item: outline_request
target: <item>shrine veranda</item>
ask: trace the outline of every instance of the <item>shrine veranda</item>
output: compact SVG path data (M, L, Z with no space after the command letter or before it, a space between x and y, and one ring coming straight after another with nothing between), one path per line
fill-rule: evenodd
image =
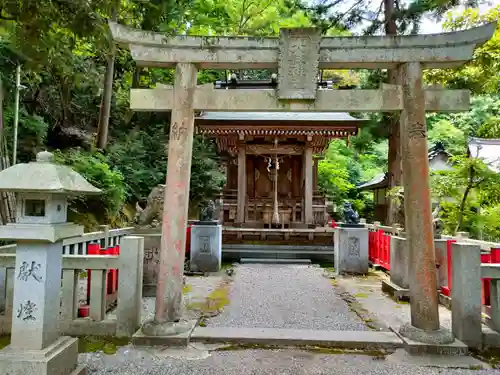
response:
M490 24L468 30L443 34L387 37L323 37L319 30L313 28L281 29L279 38L167 36L128 28L114 23L109 24L116 42L129 48L136 63L141 66L175 68L175 84L171 87L131 90L131 109L138 111L172 111L168 157L168 170L165 193L165 217L176 219L163 221L156 309L156 322L173 322L178 317L181 295L189 190L193 135L196 131L216 138L220 152L228 156L228 185L225 192L223 221L227 228L237 232L249 230L259 233L293 233L294 228L308 231L308 236L324 223L324 200L316 194L314 154L322 152L329 139L357 134L359 121L323 121L321 125L292 124L277 115L297 117L313 113L327 117L330 112L394 112L400 115L405 198L406 228L411 261L416 270L411 279L416 288L412 300L412 326L424 330L439 330L437 294L432 286L436 286L427 147L425 112L467 111L469 107L469 92L465 90L451 90L423 86L422 70L431 68L438 69L457 67L472 59L474 49L491 38L496 25ZM397 83L372 90L339 90L318 88L318 69L392 69L397 71ZM211 85L197 85L197 70L208 69L269 69L277 73L277 87L269 89L217 90ZM264 124L264 117L253 121L222 119L209 123L202 116L196 119L195 112L210 113L244 113L275 112L279 121ZM274 183L273 196L265 195L263 186L270 187Z

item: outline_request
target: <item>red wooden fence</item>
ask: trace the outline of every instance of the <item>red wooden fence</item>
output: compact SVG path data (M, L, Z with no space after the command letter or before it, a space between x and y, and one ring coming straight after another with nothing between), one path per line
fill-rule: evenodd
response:
M116 301L116 296L114 296L117 291L118 287L118 269L111 269L107 271L106 278L106 300L112 297L113 301L112 302ZM100 244L88 244L87 251L88 255L120 255L120 247L121 246L117 245L103 249L101 248ZM87 317L89 313L91 276L92 270L88 269L87 272L87 283L86 304L79 307L78 313L79 317Z
M375 231L369 231L369 261L385 270L390 271L390 240L391 236L387 234L382 230L377 230Z
M390 271L390 234L386 234L383 230L378 229L374 231L369 231L369 261L374 265L376 265L386 271ZM447 241L447 265L448 263L447 285L441 287L441 293L446 296L450 297L452 286L452 244L457 240L451 239ZM490 252L485 252L481 253L481 263L500 263L500 248L492 248ZM482 301L483 305L488 306L490 305L490 293L491 279L482 279Z
M452 288L452 243L456 242L456 240L447 240L447 255L448 269L447 286L441 286L441 293L446 296L450 296ZM481 260L481 263L500 263L500 249L496 248L492 248L489 252L482 252L480 256ZM491 280L486 278L482 280L482 304L486 306L490 306L490 294Z
M116 302L116 294L118 287L118 282L119 270L115 269L111 269L107 271L106 278L106 283L107 287L106 292L106 301L112 303ZM87 255L120 255L120 246L116 245L105 249L101 248L100 243L96 243L87 245ZM79 306L78 313L78 317L86 317L89 315L91 275L92 270L88 269L87 272L87 281L86 304ZM186 231L186 257L189 257L190 252L191 234L191 224L188 224Z

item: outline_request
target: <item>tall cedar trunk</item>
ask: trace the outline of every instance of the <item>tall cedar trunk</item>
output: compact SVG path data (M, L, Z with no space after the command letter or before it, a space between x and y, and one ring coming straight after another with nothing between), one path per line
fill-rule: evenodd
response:
M389 130L388 147L388 188L390 189L402 185L401 145L400 126L399 116L392 114L386 114L385 119ZM385 31L386 35L397 35L397 28L394 16L394 0L384 0L385 20ZM403 207L389 199L388 202L386 223L389 225L396 223L404 225L404 214ZM393 70L388 70L388 84L397 84L397 71Z
M113 40L111 40L109 53L107 57L107 63L103 94L101 105L97 134L97 148L103 150L107 147L108 135L110 114L112 97L113 91L114 69L116 50L116 46ZM114 5L112 12L112 20L116 22L117 18L118 5Z

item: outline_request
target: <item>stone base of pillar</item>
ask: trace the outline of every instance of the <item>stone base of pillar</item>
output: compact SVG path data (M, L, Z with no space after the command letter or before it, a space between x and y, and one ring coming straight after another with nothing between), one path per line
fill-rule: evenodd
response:
M217 272L221 270L222 256L222 225L210 223L209 225L201 223L194 223L191 229L190 266L190 270L196 272Z
M441 327L439 330L431 331L423 330L415 327L408 323L401 326L399 333L404 342L404 347L407 352L414 354L456 355L468 355L468 347L462 342L454 338L451 331Z
M159 323L152 320L145 322L140 330L133 335L132 339L132 343L137 346L187 346L189 341L190 336L197 324L197 320L182 320L178 322L171 322Z
M450 330L445 329L441 327L439 330L432 331L424 330L420 329L409 324L405 324L400 328L399 332L402 336L407 338L413 341L430 344L449 344L453 342L454 338Z
M336 274L364 274L368 273L369 264L368 261L368 228L361 228L339 227L334 230L334 265Z
M78 339L69 337L61 337L43 350L35 350L15 349L8 346L0 351L0 374L11 374L15 375L26 374L49 375L87 375L87 369L82 366L78 366Z

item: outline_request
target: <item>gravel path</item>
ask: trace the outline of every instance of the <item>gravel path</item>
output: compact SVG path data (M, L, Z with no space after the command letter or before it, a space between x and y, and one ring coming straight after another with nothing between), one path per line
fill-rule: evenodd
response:
M365 375L469 375L499 375L500 371L496 370L469 370L467 365L456 365L449 362L448 368L426 367L413 363L404 358L394 358L390 356L383 360L374 360L371 356L361 355L348 355L344 354L328 355L296 350L253 350L212 352L178 351L144 350L140 351L132 348L121 348L118 354L110 356L97 353L80 354L80 363L87 365L89 375L183 375L187 374L206 375L308 375L354 374ZM436 366L433 359L426 366ZM466 369L456 369L461 367Z
M322 276L323 270L319 267L295 265L266 265L251 264L237 266L230 293L230 303L221 314L208 320L208 326L217 327L293 328L298 329L337 330L369 330L355 313L350 311L347 305L335 292L329 279Z

